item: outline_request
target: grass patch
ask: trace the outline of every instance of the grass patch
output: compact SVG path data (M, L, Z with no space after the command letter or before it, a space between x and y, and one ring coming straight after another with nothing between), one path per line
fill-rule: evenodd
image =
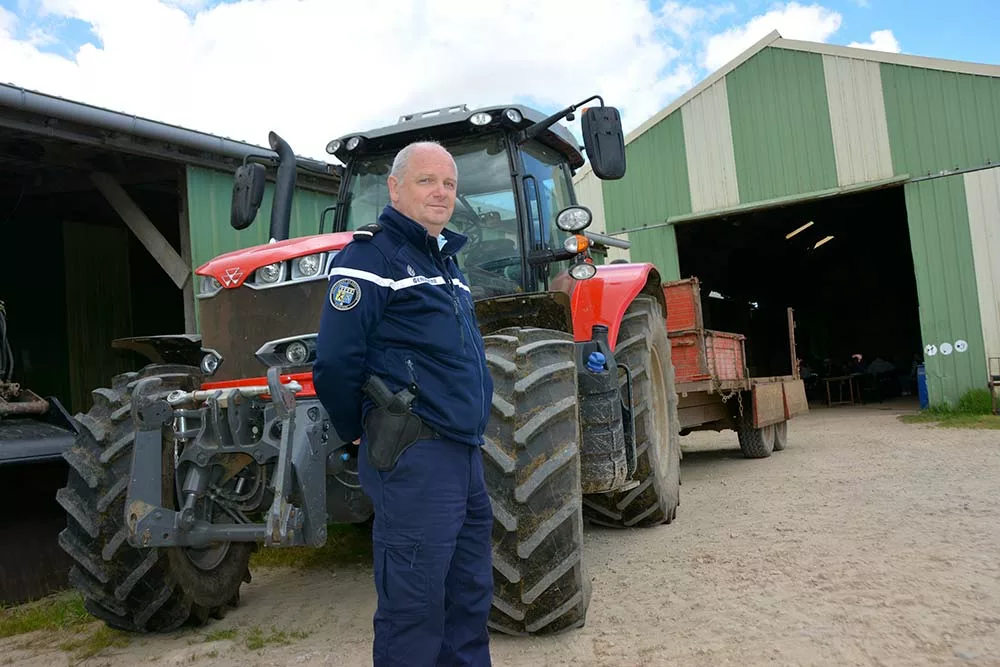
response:
M328 533L325 545L319 548L305 547L286 547L272 548L262 547L254 553L251 559L251 567L331 568L337 566L371 564L372 552L370 523L363 524L336 524L328 526Z
M89 635L79 637L75 637L60 644L62 650L73 653L73 657L79 661L83 661L100 653L108 648L124 648L130 644L131 636L102 624L96 631Z
M82 596L74 592L54 595L38 601L12 607L0 607L0 638L29 633L40 630L79 630L95 621L85 609Z
M218 630L205 635L204 642L211 642L236 639L237 631L234 629L227 629L223 630Z
M910 424L933 423L946 428L984 429L1000 429L1000 416L991 414L991 401L989 392L985 389L975 389L967 392L962 396L954 408L948 405L932 406L916 414L904 415L899 418L904 422Z
M265 634L261 628L254 627L248 630L246 638L246 645L249 650L258 650L269 645L288 645L292 643L292 640L306 638L309 633L298 631L292 631L288 632L281 630L277 630L272 627L270 634Z
M931 413L924 413L900 416L902 421L909 424L919 424L930 423L945 428L974 429L991 429L1000 430L1000 416L994 415L983 415L952 413Z

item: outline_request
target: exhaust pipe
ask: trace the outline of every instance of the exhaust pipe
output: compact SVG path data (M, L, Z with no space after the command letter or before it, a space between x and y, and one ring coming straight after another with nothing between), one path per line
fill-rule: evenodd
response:
M273 131L269 135L269 143L272 149L278 154L279 162L271 214L270 231L270 237L272 241L282 241L289 238L291 210L296 178L296 158L289 144Z

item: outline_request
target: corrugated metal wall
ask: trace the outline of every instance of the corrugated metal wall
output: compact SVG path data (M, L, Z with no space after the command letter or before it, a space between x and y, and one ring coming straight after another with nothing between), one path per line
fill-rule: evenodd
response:
M969 388L985 386L986 378L985 353L979 308L979 302L963 175L918 182L905 185L906 204L911 246L915 268L928 388L932 403L945 402L954 405Z
M736 170L731 120L726 82L723 78L681 108L685 151L693 212L721 209L738 204L740 200Z
M274 185L268 182L256 221L247 229L240 231L233 229L230 224L230 211L233 182L233 174L192 166L187 166L187 194L193 269L219 254L267 242ZM295 237L318 233L321 210L337 201L334 196L297 187L293 200L290 236ZM329 213L325 230L330 231L330 218Z
M838 184L844 186L890 178L894 175L885 111L880 64L874 62L824 55L823 65L837 169Z
M665 222L671 216L691 212L691 198L689 189L683 127L680 113L674 113L644 134L641 141L633 141L626 147L628 172L622 180L602 182L606 221L610 232ZM672 226L644 232L633 232L630 254L632 261L651 261L659 268L664 279L670 280L680 278L675 235Z
M887 64L881 64L881 71L889 136L895 173L916 177L953 169L980 166L991 160L995 163L1000 162L1000 79Z
M740 201L746 203L826 189L837 186L837 172L823 70L823 60L821 55L766 48L727 76L727 82Z
M964 175L967 205L978 292L980 314L986 353L990 356L1000 356L1000 168L993 168Z

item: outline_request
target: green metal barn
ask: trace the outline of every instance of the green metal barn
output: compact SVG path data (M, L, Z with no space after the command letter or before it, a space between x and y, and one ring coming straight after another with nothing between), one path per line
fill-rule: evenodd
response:
M697 275L716 315L713 328L729 330L748 322L748 347L756 346L757 375L776 370L762 341L780 330L764 313L795 308L797 353L807 367L833 373L856 354L896 370L894 383L906 393L920 362L924 365L930 404L955 404L968 390L987 386L988 358L1000 356L1000 150L1000 67L788 40L773 32L627 136L628 173L621 181L600 182L586 167L576 175L579 198L595 210L595 228L632 241L631 260L654 262L667 280ZM883 386L875 395L894 395Z

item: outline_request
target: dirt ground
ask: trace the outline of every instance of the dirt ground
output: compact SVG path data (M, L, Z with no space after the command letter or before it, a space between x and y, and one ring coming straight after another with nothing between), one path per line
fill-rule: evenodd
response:
M679 521L670 526L625 532L588 528L585 559L595 586L586 628L555 637L524 639L493 635L492 654L496 665L526 666L739 665L1000 665L1000 432L955 430L899 423L899 407L817 409L789 426L789 448L763 460L742 460L732 432L685 437ZM160 637L140 637L85 661L89 665L370 665L371 621L375 600L369 569L343 571L260 571L244 590L243 605L207 628ZM0 640L0 663L43 666L67 664L68 654L38 638L23 636ZM246 636L262 632L264 647L248 650Z

